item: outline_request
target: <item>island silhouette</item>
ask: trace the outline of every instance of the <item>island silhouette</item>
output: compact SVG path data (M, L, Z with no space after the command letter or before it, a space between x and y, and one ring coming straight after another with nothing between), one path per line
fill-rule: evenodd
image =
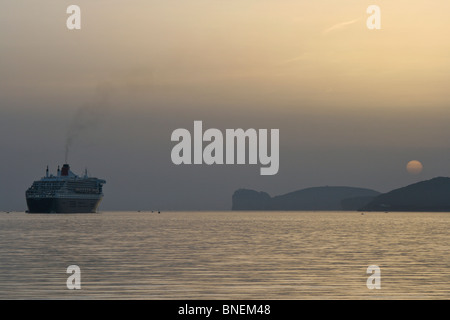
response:
M237 189L232 196L232 210L262 210L299 211L337 211L341 210L350 211L418 211L423 212L450 211L450 177L437 177L432 179L416 183L384 193L370 189L344 186L328 186L308 188L273 197L267 193L248 189Z

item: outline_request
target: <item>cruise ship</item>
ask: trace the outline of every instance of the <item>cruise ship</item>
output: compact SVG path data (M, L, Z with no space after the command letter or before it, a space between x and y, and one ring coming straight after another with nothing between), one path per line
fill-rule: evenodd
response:
M58 165L57 176L49 175L49 170L47 165L45 177L33 182L32 186L26 191L26 199L29 213L96 213L103 197L103 192L102 188L106 181L99 178L89 177L86 170L84 176L78 176L71 171L69 164L64 164L61 169Z

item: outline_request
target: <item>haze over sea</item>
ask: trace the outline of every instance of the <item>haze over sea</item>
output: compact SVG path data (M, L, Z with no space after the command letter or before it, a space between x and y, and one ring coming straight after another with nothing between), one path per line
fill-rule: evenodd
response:
M450 299L449 213L377 212L300 212L156 212L103 212L96 214L52 214L0 213L0 299ZM78 265L81 270L81 290L68 290L65 284L69 275L65 272L69 265ZM370 264L381 267L381 289L368 290L366 283L369 276L365 271Z

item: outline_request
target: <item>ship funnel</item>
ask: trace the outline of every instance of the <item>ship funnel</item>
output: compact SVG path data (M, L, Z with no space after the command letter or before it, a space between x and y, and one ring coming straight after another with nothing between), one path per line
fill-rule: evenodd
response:
M64 164L61 170L61 176L68 176L69 174L69 170L70 168L68 164Z

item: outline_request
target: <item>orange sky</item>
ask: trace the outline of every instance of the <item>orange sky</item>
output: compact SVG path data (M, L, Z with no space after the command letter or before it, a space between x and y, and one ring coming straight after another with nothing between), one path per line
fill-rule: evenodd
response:
M449 100L447 93L450 67L449 42L450 22L445 13L450 11L449 1L377 1L382 13L382 30L372 31L366 28L367 8L374 1L258 1L254 0L232 1L191 0L187 1L77 1L82 10L82 31L69 32L65 27L66 14L64 1L57 7L50 1L35 3L24 1L9 2L1 13L3 35L2 54L3 71L0 80L3 86L14 91L29 85L34 90L52 90L56 87L69 90L80 87L91 88L101 79L112 81L119 86L129 83L139 86L171 85L182 88L205 85L214 90L216 86L228 88L231 95L242 98L239 88L244 88L248 95L264 90L267 99L279 100L281 95L286 99L299 102L315 102L321 105L359 107L363 104L375 107L417 107L422 104L443 107Z

